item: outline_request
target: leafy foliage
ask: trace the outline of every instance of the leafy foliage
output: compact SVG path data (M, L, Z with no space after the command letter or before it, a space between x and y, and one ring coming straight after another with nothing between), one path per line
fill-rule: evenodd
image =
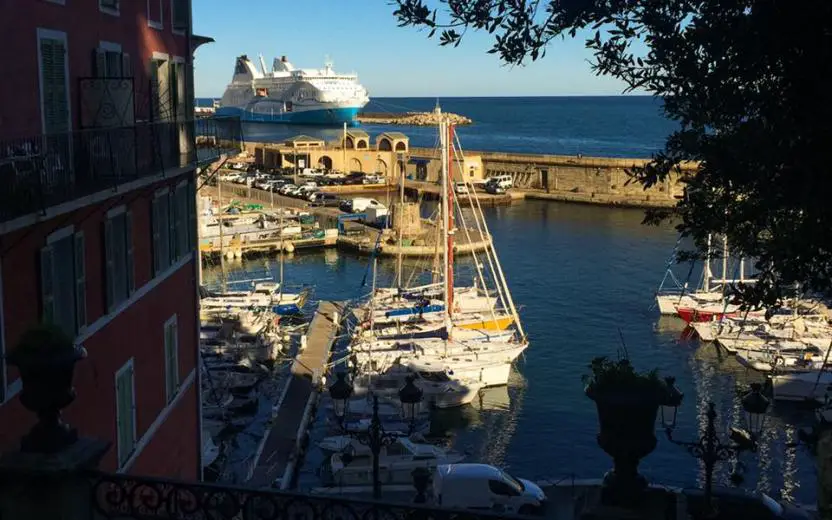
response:
M634 391L655 392L663 397L666 389L665 383L659 377L656 369L646 373L638 373L626 357L613 361L605 356L593 358L588 366L590 373L582 376L582 380L589 392L621 392L627 389Z
M633 179L648 187L662 181L684 161L696 161L700 167L686 179L686 197L677 204L678 231L692 237L701 258L709 234L726 234L733 252L754 259L761 278L757 285L738 288L738 299L748 304L772 306L794 293L794 287L828 296L832 293L832 187L827 150L832 142L832 106L828 81L832 67L832 1L787 2L778 0L735 0L715 2L707 0L442 0L441 18L421 0L395 0L398 24L430 29L429 37L440 31L440 45L459 45L468 28L492 33L495 41L490 51L506 63L518 65L543 57L551 40L590 32L584 43L594 56L592 71L624 80L628 91L644 91L664 99L664 113L680 125L649 165L631 171ZM668 218L667 213L649 212L645 220L654 223Z

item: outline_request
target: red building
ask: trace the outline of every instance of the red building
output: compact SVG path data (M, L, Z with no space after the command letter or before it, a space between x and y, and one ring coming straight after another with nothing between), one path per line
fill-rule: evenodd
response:
M76 401L64 410L64 419L83 435L113 442L100 467L104 470L195 479L200 477L200 399L198 369L198 319L194 169L196 165L193 116L191 0L0 0L0 30L4 36L0 57L7 66L0 85L0 355L11 353L24 330L43 319L59 325L89 352L88 358L77 364L75 374ZM36 419L16 398L22 387L18 372L0 358L0 453L18 449L20 439Z

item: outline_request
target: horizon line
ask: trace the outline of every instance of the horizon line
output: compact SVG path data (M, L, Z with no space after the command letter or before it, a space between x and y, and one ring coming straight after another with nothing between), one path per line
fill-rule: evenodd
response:
M423 95L414 96L400 95L386 95L371 97L370 102L375 98L390 99L464 99L479 98L483 99L494 98L592 98L624 97L628 98L641 97L658 97L652 94L553 94L551 95L499 95L449 96L433 95L429 96ZM223 96L194 96L198 98L207 98L218 99Z

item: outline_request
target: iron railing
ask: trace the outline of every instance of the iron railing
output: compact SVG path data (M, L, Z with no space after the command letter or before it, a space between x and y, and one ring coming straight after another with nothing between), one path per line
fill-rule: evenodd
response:
M132 126L91 129L11 140L0 141L0 222L37 211L109 188L115 188L124 183L145 177L159 174L168 169L185 167L196 162L193 144L193 121L137 124Z
M241 152L244 146L244 140L241 121L235 117L208 117L196 119L195 125L196 129L196 139L197 159L200 164L204 164L214 162L224 155L233 156Z
M242 133L239 119L224 118L215 120L166 121L138 123L134 125L80 130L71 132L0 141L0 222L38 211L106 189L114 189L127 182L160 174L167 170L197 166L197 142L200 160L241 149Z
M97 474L92 477L92 518L198 520L337 520L468 520L510 518L514 515L498 515L488 511L480 512L438 508L411 503L399 503L355 500L321 495L311 495L210 484L192 483L118 474Z

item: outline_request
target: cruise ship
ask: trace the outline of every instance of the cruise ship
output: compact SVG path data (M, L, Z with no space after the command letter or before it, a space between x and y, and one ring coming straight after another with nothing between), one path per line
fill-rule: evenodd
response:
M358 81L357 75L335 73L330 62L325 64L323 69L296 69L284 56L274 59L271 70L267 70L263 56L259 56L260 70L245 54L236 59L234 75L223 96L216 111L217 116L238 116L244 121L320 125L354 124L358 111L369 102L368 92Z

